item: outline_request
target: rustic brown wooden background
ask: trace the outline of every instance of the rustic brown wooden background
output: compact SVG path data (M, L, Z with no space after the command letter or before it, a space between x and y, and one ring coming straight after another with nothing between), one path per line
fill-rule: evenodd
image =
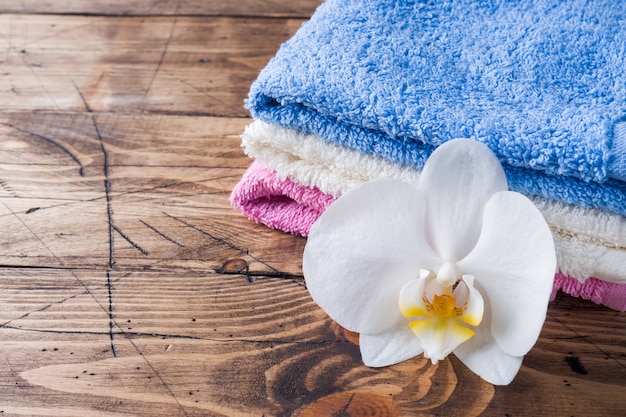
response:
M301 254L305 240L255 225L229 207L228 194L250 162L240 150L238 136L250 119L242 104L250 83L283 42L311 15L319 0L109 0L0 0L0 323L0 416L424 416L622 416L626 407L626 315L562 295L552 304L540 341L525 359L520 375L510 386L494 388L469 372L453 357L433 366L421 357L384 370L363 367L354 337L335 327L310 299L301 275Z

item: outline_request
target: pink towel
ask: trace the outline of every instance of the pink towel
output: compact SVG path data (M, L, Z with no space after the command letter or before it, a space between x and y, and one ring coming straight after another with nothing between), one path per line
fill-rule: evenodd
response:
M275 172L263 166L257 162L253 162L233 191L231 197L231 202L234 207L256 222L264 224L274 229L278 229L289 233L307 236L311 227L321 214L334 200L332 196L322 193L319 189L302 186L288 179L280 179Z
M557 273L555 277L553 292L551 296L551 301L555 298L558 290L570 295L594 302L594 303L603 305L615 310L622 311L626 311L626 284L620 284L604 281L591 277L581 283L581 282L573 278Z
M334 201L334 197L324 193L318 189L304 186L296 183L287 178L279 178L275 171L266 168L257 162L253 162L233 191L231 197L231 202L233 206L253 220L279 230L298 235L307 236L310 229L313 224L327 207ZM607 282L591 277L582 282L557 272L554 284L552 300L559 290L567 294L594 302L619 311L626 311L626 284L619 284Z

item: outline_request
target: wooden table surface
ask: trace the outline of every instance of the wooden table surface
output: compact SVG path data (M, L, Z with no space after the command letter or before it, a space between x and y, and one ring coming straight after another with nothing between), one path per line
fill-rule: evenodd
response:
M228 194L250 163L239 148L239 135L251 119L242 105L250 84L280 45L312 14L318 0L110 0L0 0L0 341L0 416L13 416L623 416L626 411L626 315L563 295L551 304L542 335L512 385L497 388L477 378L452 356L435 366L420 357L382 370L363 367L354 336L339 329L310 299L301 274L301 257L305 240L252 223L229 206Z

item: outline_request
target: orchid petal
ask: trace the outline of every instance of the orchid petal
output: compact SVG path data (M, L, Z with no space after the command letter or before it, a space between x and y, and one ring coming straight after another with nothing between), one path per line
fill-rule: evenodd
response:
M363 361L366 366L377 367L392 365L421 354L423 350L418 339L406 324L404 324L395 329L375 335L360 334L359 339L360 348Z
M470 275L464 275L462 283L465 285L458 284L456 291L455 289L454 295L467 292L465 296L467 302L462 316L458 319L472 326L478 326L482 321L484 313L484 301L482 296L478 290L474 286L474 277Z
M483 320L483 324L475 329L475 333L473 337L457 347L454 351L455 356L471 370L485 380L496 385L508 385L518 373L522 363L523 356L513 356L503 351L498 345L491 335L490 327L492 315L490 309L486 305Z
M473 372L485 380L496 385L507 385L512 381L519 371L523 360L523 356L511 356L500 349L495 340L491 339L491 343L484 342L480 343L480 338L476 333L474 337L461 345L454 350L454 354ZM488 331L484 331L486 335L489 335Z
M394 328L403 319L398 307L398 294L403 284L417 276L422 268L431 269L438 261L424 238L424 196L415 187L396 180L376 180L357 187L336 200L322 215L311 229L303 257L303 270L308 289L315 302L326 311L329 316L348 330L368 334L375 334Z
M409 323L410 328L419 340L421 345L424 350L424 356L430 359L434 364L445 358L450 353L461 344L469 339L474 335L474 330L459 324L456 320L433 317L432 318L421 320L416 320Z
M427 239L434 250L443 260L458 261L469 253L474 246L480 234L483 206L493 193L508 190L505 174L498 160L487 146L473 140L457 139L445 143L436 149L427 161L418 182L418 188L427 195L426 209L427 223Z
M473 251L458 264L463 271L474 276L484 290L482 294L486 294L493 313L491 332L501 349L513 356L522 356L527 353L537 340L546 316L548 301L551 293L556 266L556 259L552 235L545 221L540 213L528 199L520 194L506 191L495 194L487 203L484 210L482 234Z
M425 317L429 315L425 304L423 298L426 292L426 288L428 281L428 271L423 271L427 273L421 273L420 279L415 279L408 282L401 289L399 296L399 307L402 314L405 318L420 317Z

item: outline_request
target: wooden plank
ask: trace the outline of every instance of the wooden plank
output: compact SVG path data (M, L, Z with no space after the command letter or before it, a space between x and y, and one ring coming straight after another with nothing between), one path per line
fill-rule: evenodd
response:
M0 331L4 360L0 362L0 411L7 415L120 415L126 412L141 415L219 415L326 416L342 411L351 416L370 415L441 415L452 416L511 415L557 416L582 415L621 416L626 399L626 371L623 347L626 342L626 318L620 314L563 296L550 306L548 319L537 346L527 355L521 372L511 386L494 388L468 371L459 361L451 357L434 366L422 357L380 370L363 366L353 336L336 327L312 301L299 280L266 278L250 283L245 275L223 275L204 269L149 271L112 271L109 277L100 272L87 270L17 270L0 268L0 305L11 305L11 311L22 311L21 317L4 317ZM613 329L609 332L597 333L597 327ZM568 358L578 358L576 367Z
M44 113L35 118L27 113L6 113L0 116L0 135L6 139L0 143L0 211L4 232L0 237L0 265L71 267L105 267L111 263L117 267L166 268L202 267L218 269L227 264L237 272L245 270L253 276L260 273L277 275L300 274L300 259L294 255L302 249L304 240L251 223L231 207L228 198L232 189L250 163L239 147L239 134L250 120L246 119L153 115Z
M35 15L0 15L0 76L0 110L18 110L156 112L237 117L245 117L249 113L242 107L250 85L281 44L295 33L302 23L302 19L277 19L213 17L114 17Z
M242 0L235 2L196 0L139 0L131 2L123 0L94 1L76 0L0 0L0 13L15 13L34 14L38 13L53 14L78 14L118 16L123 15L184 15L207 16L242 16L301 17L308 18L322 0Z

